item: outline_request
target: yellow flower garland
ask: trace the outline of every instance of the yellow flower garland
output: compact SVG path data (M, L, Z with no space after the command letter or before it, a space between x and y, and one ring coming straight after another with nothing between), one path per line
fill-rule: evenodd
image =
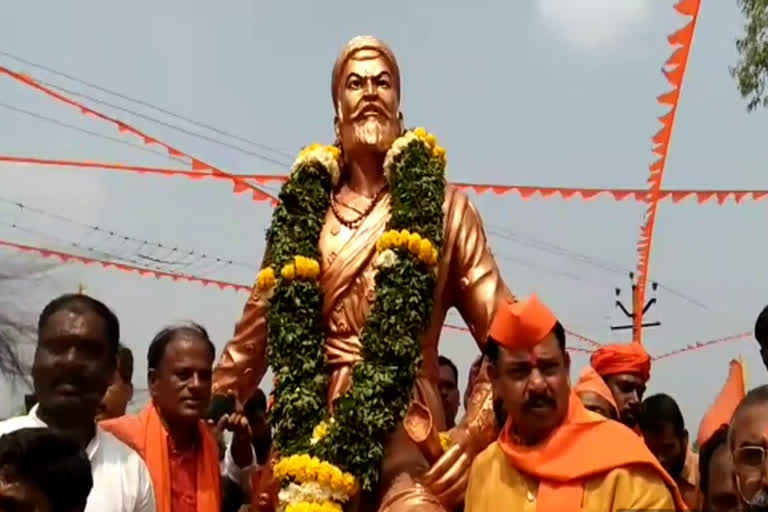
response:
M305 502L291 503L286 507L285 512L343 512L342 506L332 501L326 501L321 503L309 502L303 501Z
M322 165L328 172L334 185L338 182L340 175L339 159L341 155L340 149L336 146L319 144L315 143L303 148L300 152L291 169L291 174L297 171L309 162L316 161Z
M377 242L377 249L380 253L390 249L400 248L409 251L423 263L430 266L437 264L439 254L430 240L423 238L417 233L411 233L406 230L399 231L391 230L384 233Z
M318 261L312 258L308 258L301 256L296 256L293 262L285 265L281 270L280 276L287 281L291 281L295 279L315 280L319 277L320 271L320 265ZM271 267L266 267L259 272L256 281L256 286L259 291L264 292L271 290L276 285L276 277L275 270Z
M280 459L274 467L274 476L282 482L291 479L301 483L315 482L328 488L335 492L343 494L350 498L358 492L359 486L356 478L352 475L344 472L334 465L303 453Z

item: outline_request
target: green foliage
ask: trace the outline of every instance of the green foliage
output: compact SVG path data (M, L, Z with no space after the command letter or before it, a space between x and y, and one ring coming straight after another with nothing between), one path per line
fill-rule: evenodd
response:
M768 98L765 94L766 79L768 79L768 0L737 0L740 8L746 19L743 37L737 39L736 45L740 58L736 65L730 69L731 75L737 80L738 88L743 98L748 100L747 110L751 112L759 106L768 107Z
M386 440L407 411L416 375L421 365L421 337L432 311L435 276L431 270L406 250L398 250L398 263L388 268L379 268L376 277L376 299L361 337L363 360L353 369L353 386L336 404L336 426L318 447L319 455L360 478L363 488L371 492L377 483ZM387 229L399 231L405 229L431 239L438 249L441 245L443 229L444 175L442 163L432 158L424 144L414 140L398 158L390 175L391 191L391 214Z
M280 281L271 300L268 316L268 338L267 356L276 378L275 397L270 420L275 432L275 443L280 453L286 456L307 452L313 426L324 418L325 398L327 379L325 369L324 332L322 320L322 293L317 282L293 281ZM319 259L318 242L325 214L330 204L331 180L326 170L317 165L300 168L282 188L279 197L281 201L274 211L272 223L267 235L269 262L277 272L297 256Z
M326 417L325 335L321 319L322 292L318 284L298 281L279 282L270 306L268 356L277 378L272 418L278 450L283 457L303 452L315 455L356 476L366 492L375 489L387 439L406 413L415 379L421 366L421 336L427 326L432 311L435 277L432 269L406 250L397 249L398 261L394 266L378 269L376 277L376 298L361 337L362 360L353 367L352 388L335 403L334 424L325 439L313 446L309 441L314 427ZM420 141L414 141L398 157L390 176L391 214L387 230L408 230L432 241L435 248L440 249L443 235L444 166ZM319 237L330 198L330 183L319 169L304 169L294 174L281 191L282 204L275 211L268 239L276 271L296 255L317 258Z

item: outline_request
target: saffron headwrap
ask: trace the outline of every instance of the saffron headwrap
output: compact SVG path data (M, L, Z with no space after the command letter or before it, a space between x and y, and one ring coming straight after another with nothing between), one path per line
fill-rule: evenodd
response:
M588 366L583 369L579 380L574 389L574 391L577 395L582 392L593 392L610 403L610 404L618 415L618 407L612 393L602 378L591 366Z
M637 374L646 382L650 377L651 361L650 357L641 344L632 342L634 343L608 345L604 346L593 352L590 361L592 366L601 377L626 373Z
M499 305L489 331L489 337L506 348L515 349L525 348L531 349L543 340L552 330L557 322L556 316L533 294L527 301L505 302Z

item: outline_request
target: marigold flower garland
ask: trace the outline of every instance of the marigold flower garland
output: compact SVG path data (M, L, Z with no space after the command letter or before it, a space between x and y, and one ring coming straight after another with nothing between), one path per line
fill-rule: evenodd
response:
M374 491L386 440L405 413L421 361L421 336L431 316L436 271L443 232L445 150L437 145L435 137L421 128L407 132L396 140L385 157L384 170L390 189L390 220L377 245L376 299L361 336L362 360L353 367L352 388L335 402L335 416L329 418L326 403L325 335L321 315L322 291L317 281L320 274L318 241L333 189L340 179L339 148L314 144L302 149L280 194L281 203L276 207L267 237L268 255L255 283L259 294L270 299L267 358L275 373L274 404L270 415L280 458L273 470L282 486L279 497L281 512L336 512L361 490Z

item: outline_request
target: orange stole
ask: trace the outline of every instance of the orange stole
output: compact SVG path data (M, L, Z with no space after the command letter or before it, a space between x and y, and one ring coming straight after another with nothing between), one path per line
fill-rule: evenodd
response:
M274 478L272 456L268 463L261 467L253 469L250 476L251 496L251 512L274 512L278 506L278 495L280 487L280 483Z
M513 466L523 472L540 480L536 512L560 512L581 510L584 481L619 468L635 465L651 466L664 480L673 496L678 510L688 510L674 481L661 466L640 438L632 431L619 423L588 412L572 392L569 398L569 407L566 419L546 440L534 447L521 446L513 441L510 421L505 427L499 439L499 446Z
M154 406L150 404L137 415L126 416L101 422L100 426L137 451L147 464L152 480L157 506L157 512L171 512L171 477L169 467L167 432ZM205 512L220 510L221 506L220 470L217 444L208 427L201 421L199 427L202 451L197 461L197 486L196 499L198 512Z

